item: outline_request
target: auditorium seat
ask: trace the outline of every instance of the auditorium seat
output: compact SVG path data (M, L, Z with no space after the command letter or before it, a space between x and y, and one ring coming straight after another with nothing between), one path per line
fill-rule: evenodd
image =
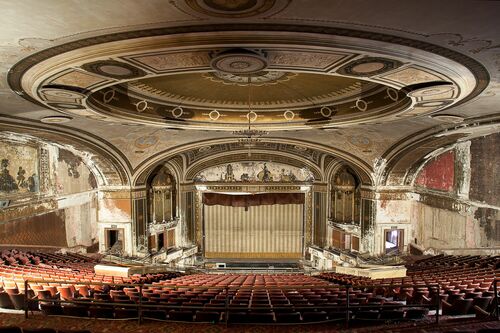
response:
M274 315L273 313L269 311L270 312L251 312L247 314L248 318L248 322L253 323L274 323Z
M114 318L114 315L113 308L109 307L99 306L90 306L88 309L89 315L90 317L95 318Z
M301 316L299 312L284 312L276 313L275 311L275 318L277 323L300 323L301 321Z
M327 313L324 311L306 311L302 312L302 318L304 322L318 322L327 320Z
M208 311L202 310L204 311L198 311L196 312L195 321L198 322L203 322L218 323L220 320L221 315L220 312L212 311Z
M444 315L466 315L472 307L473 299L457 299L451 304L447 302L443 302L442 310Z
M0 333L23 333L22 329L21 327L13 326L0 326Z
M142 314L145 319L152 319L165 320L167 319L166 314L167 313L163 310L158 310L148 309L142 311Z
M14 305L11 300L10 296L7 292L3 291L1 291L0 294L0 307L2 308L9 309L13 309L14 307Z
M23 333L56 333L58 332L54 329L50 328L23 328Z

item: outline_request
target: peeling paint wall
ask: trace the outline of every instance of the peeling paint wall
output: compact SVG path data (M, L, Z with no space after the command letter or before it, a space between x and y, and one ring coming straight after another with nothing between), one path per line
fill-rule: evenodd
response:
M483 138L479 138L471 141L470 151L471 153L471 163L470 196L471 200L480 202L500 208L500 133L496 133Z
M416 178L415 185L431 189L450 192L454 189L455 173L455 152L451 150L440 155L427 162L425 166L420 171Z
M0 148L0 158L9 161L3 163L2 172L5 190L0 193L0 230L0 243L5 244L32 245L47 245L64 247L85 246L90 246L98 242L97 235L97 185L94 176L82 159L66 149L40 141L16 136L4 138L8 143L2 141ZM11 185L14 180L16 186Z
M448 189L447 193L433 191L436 187L415 188L420 194L419 201L413 203L412 223L414 236L419 244L427 248L459 250L468 249L483 249L488 252L493 247L500 247L500 180L499 176L500 158L500 134L493 134L488 136L456 144L451 151L443 153L427 164L422 170L428 177L430 169L438 178L439 172L447 172L454 168L455 186L451 188L446 186L437 186L439 190ZM423 177L418 176L416 183L422 184ZM440 185L449 185L442 177ZM451 160L450 156L455 156L454 164L450 165Z

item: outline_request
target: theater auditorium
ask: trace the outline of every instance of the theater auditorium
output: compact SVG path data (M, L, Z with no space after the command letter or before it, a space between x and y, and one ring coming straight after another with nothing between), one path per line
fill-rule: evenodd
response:
M36 0L0 1L0 333L211 332L499 332L500 230L500 9L499 1L221 0Z

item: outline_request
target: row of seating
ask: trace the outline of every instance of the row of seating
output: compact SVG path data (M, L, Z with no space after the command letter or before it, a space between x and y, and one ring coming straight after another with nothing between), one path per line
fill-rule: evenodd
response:
M443 313L453 315L472 314L479 308L485 311L492 310L492 301L494 297L493 282L496 278L500 278L499 264L500 256L449 256L442 255L420 260L407 266L407 277L401 278L374 279L335 273L324 273L319 276L328 281L342 285L364 286L372 285L378 294L404 301L408 304L436 304L438 298L442 305ZM403 287L392 287L397 285L407 285Z
M91 333L91 331L87 330L70 330L66 329L58 330L50 328L22 328L18 326L0 326L0 333Z

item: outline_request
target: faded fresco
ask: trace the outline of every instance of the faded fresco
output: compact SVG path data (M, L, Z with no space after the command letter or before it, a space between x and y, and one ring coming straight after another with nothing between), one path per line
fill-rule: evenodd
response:
M57 164L55 170L56 192L59 194L66 194L77 193L91 190L97 187L97 184L94 176L80 157L65 149L59 149L57 159Z
M9 196L26 193L33 193L39 191L38 153L38 149L34 147L22 145L16 145L8 143L2 143L0 150L0 196Z
M314 180L314 176L310 170L306 168L299 168L283 164L272 162L239 162L211 167L199 173L194 179L197 182L282 182L286 183L293 182L309 182Z

